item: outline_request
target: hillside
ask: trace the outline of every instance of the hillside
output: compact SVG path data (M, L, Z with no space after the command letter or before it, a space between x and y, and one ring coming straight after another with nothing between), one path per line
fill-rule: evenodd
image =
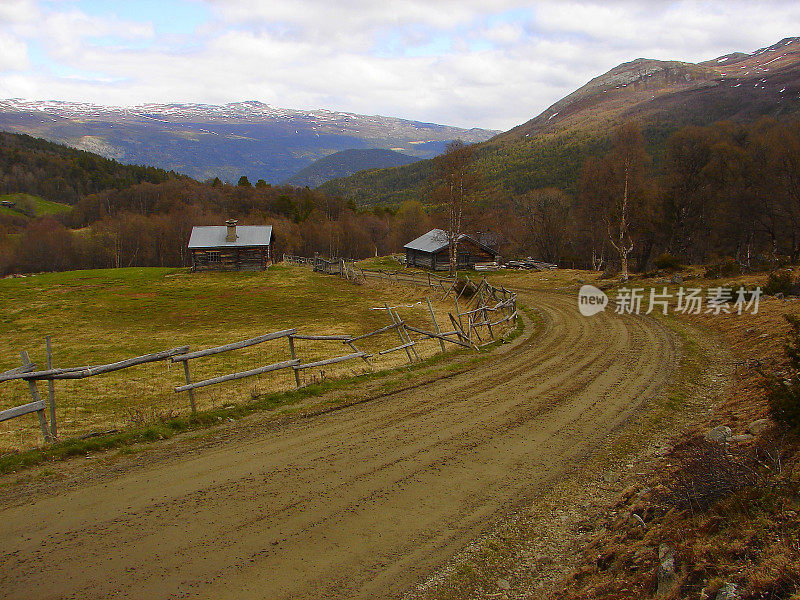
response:
M89 152L78 150L54 143L24 135L0 132L0 194L27 193L55 202L74 204L83 196L109 189L119 190L141 183L158 183L180 178L176 174L152 167L125 165Z
M334 153L318 160L303 169L287 180L287 184L301 187L305 186L316 187L332 179L346 177L363 170L388 168L406 165L419 160L417 158L391 150L381 149L368 149L362 150L350 149Z
M514 193L553 185L574 192L584 159L606 148L611 125L627 120L641 122L652 153L658 159L669 135L684 125L707 125L720 120L747 122L765 116L782 118L800 114L800 38L789 38L749 54L735 53L697 64L672 61L638 59L623 64L592 80L531 120L476 146L476 163L486 183ZM425 195L431 166L423 161L400 169L356 174L349 178L332 181L321 186L321 191L354 199L365 204L400 201Z
M40 197L23 193L15 193L0 196L0 201L9 205L0 205L0 215L22 216L31 218L40 216L61 214L70 212L72 209L71 205L46 200Z
M779 116L797 112L800 107L800 38L788 38L751 54L735 53L697 64L640 59L625 63L596 78L556 103L535 118L496 137L495 141L515 141L521 138L567 130L595 130L621 120L639 119L653 127L674 128L687 124L704 125L720 120L748 121L764 115Z
M304 111L276 108L255 101L228 104L223 106L192 104L150 104L128 108L64 102L29 102L18 100L2 100L0 104L0 129L32 135L103 155L126 163L147 164L183 173L202 180L215 177L234 182L243 174L254 182L261 178L272 184L281 183L315 161L328 155L346 149L389 149L420 158L428 158L439 154L449 141L459 138L469 142L486 141L498 132L478 129L465 129L380 116L369 116L320 110Z

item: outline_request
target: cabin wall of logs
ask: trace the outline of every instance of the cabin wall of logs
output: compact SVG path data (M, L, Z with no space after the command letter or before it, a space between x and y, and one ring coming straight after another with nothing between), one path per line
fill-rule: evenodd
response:
M269 247L232 247L228 248L222 247L221 248L191 249L192 261L192 270L197 271L257 271L266 269L270 262Z
M406 248L406 265L439 271L448 271L450 267L448 246L433 252L416 249ZM458 244L456 257L458 269L470 269L479 263L496 261L497 255L468 240L460 240Z

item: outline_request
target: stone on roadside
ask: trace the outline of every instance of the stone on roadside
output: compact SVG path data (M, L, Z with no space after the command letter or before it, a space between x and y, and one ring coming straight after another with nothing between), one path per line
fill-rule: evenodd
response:
M747 433L751 434L755 436L761 435L770 425L770 420L765 418L764 418L753 421L747 428Z
M658 585L656 594L659 596L664 595L670 591L674 586L676 581L675 564L675 548L667 544L663 543L659 547L659 564L657 576Z
M732 435L732 431L730 427L722 425L714 428L705 434L706 440L713 442L721 443L726 441Z

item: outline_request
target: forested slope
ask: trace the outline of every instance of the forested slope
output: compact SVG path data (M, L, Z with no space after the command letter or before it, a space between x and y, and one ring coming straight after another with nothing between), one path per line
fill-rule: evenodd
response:
M89 152L78 150L26 135L0 132L0 194L23 192L39 196L52 201L74 204L83 196L109 189L119 190L144 182L156 184L181 177L176 173L146 166L126 165Z

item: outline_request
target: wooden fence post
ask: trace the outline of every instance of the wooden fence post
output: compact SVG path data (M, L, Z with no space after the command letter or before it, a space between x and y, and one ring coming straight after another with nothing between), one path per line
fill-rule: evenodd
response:
M458 300L458 296L454 297L455 308L458 319L460 325L462 330L463 330L464 327L460 310Z
M293 361L297 359L294 343L293 337L289 335L288 339L291 357ZM296 386L298 389L301 387L299 375L298 370L293 369Z
M45 442L50 442L51 438L46 417L45 411L43 408L36 411L39 420L40 426L43 436ZM28 385L30 393L34 402L40 402L41 400L36 382L35 380L28 379L26 381ZM30 365L31 361L27 351L22 351L20 355L24 366Z
M411 349L417 361L420 361L420 358L416 349L416 344L411 339L405 327L405 324L400 317L399 313L395 312L396 321L402 325L397 329L401 331L401 336L405 337L405 343L410 344Z
M484 306L483 313L484 319L487 325L488 330L490 335L493 340L495 336L492 329L490 319L489 319L487 310Z
M192 383L190 375L189 364L189 360L187 359L182 361L185 376L186 384L189 385ZM196 415L196 405L194 393L194 389L188 389L192 415Z
M429 298L426 297L427 304L429 309L434 326L437 334L441 334L441 331L436 319L436 317ZM443 353L446 352L445 344L443 340L439 339L440 346Z
M394 325L398 322L388 304L389 303L385 303L385 307ZM407 344L399 327L396 328L400 341L401 345ZM412 365L414 361L410 351L407 346L405 349L409 361Z
M52 439L57 439L57 427L55 405L55 397L54 380L50 379L48 382L48 394L50 418L50 431ZM51 336L46 336L45 340L46 344L46 368L49 370L53 368L52 353L51 340Z

